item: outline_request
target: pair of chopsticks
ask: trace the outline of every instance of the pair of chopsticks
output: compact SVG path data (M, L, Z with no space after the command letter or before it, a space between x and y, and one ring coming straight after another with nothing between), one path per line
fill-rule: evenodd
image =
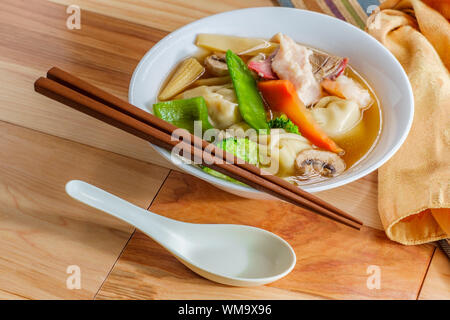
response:
M256 189L267 193L280 199L309 210L343 224L359 230L362 226L362 222L330 204L308 193L286 181L278 177L264 172L258 167L242 161L200 138L192 135L184 130L182 135L173 133L181 132L179 128L98 88L58 68L51 68L47 74L47 78L41 77L35 83L35 91L77 110L125 131L170 151L175 147L179 148L181 154L188 159L200 159L203 165L229 176Z

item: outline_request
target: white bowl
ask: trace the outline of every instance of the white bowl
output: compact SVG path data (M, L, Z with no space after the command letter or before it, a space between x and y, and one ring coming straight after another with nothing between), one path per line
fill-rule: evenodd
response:
M281 32L288 35L298 42L341 56L349 57L350 63L370 84L380 99L382 110L382 130L378 142L365 158L339 176L326 181L302 186L305 191L318 192L341 186L365 176L380 167L397 151L407 137L413 120L414 106L412 90L405 72L394 56L374 38L350 24L329 16L309 11L289 8L272 7L237 10L210 16L187 25L168 35L157 44L143 57L133 75L129 90L129 101L136 106L149 111L157 99L157 95L163 81L178 62L187 57L194 55L199 49L193 44L198 33L210 33L252 37L269 38L276 33ZM179 168L226 191L245 197L252 198L267 199L271 197L252 188L242 186L214 177L191 165L177 163ZM170 162L170 153L160 147L152 146Z

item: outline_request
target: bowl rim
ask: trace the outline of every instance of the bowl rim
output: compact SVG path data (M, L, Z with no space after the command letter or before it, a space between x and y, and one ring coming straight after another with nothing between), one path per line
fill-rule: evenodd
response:
M229 11L216 14L199 19L183 26L170 33L159 41L142 57L134 71L129 85L128 98L129 102L134 105L134 90L137 77L141 70L150 58L155 58L160 54L163 47L173 38L207 21L216 19L219 16L225 16L243 13L253 11L264 11L269 10L280 11L295 11L301 14L309 15L331 20L353 30L370 41L387 55L398 68L401 76L405 81L407 90L407 96L409 108L408 119L406 128L400 137L386 154L377 162L359 171L343 180L335 182L331 181L326 184L317 186L311 185L303 185L299 187L306 191L311 193L329 190L342 186L355 181L373 172L386 163L400 148L406 139L410 131L413 122L414 114L414 97L411 85L408 77L405 71L395 56L384 46L377 40L364 31L350 23L344 21L332 16L308 10L285 7L257 7L255 8L247 8ZM239 192L247 193L262 194L263 192L248 186L241 185L210 175L194 165L183 163L185 162L174 163L171 158L170 153L166 150L153 144L149 143L154 149L168 161L182 170L203 180L225 189L232 189ZM369 153L376 148L375 144Z

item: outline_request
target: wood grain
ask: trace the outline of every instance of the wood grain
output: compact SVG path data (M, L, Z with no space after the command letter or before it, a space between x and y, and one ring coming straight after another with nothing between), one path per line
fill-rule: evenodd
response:
M4 80L0 89L0 120L9 122L127 156L120 156L1 122L0 185L0 298L15 299L93 298L129 238L132 229L116 220L73 201L63 193L64 182L72 178L79 178L98 185L143 207L147 207L168 171L127 157L134 158L167 166L167 162L150 149L147 143L33 93L33 81L53 65L63 68L123 98L127 97L128 84L131 74L142 55L169 32L199 18L224 11L247 7L275 5L273 0L224 0L220 1L150 0L2 0L0 7L0 74ZM295 270L286 278L270 286L249 289L220 286L196 276L155 243L139 232L135 233L97 298L206 299L251 299L368 298L449 299L449 263L437 249L431 260L432 246L404 247L388 241L382 232L367 228L356 234L286 204L247 200L226 194L196 179L174 172L152 209L167 216L193 222L227 222L251 224L277 232L294 244L299 259ZM351 184L318 195L362 219L366 225L382 228L377 211L377 175L374 173ZM82 266L82 290L66 290L66 268L70 263ZM66 29L67 4L79 4L82 9L82 30ZM382 290L368 290L365 285L367 277L366 269L369 264L380 265L382 273Z
M424 280L423 286L419 296L419 300L450 300L450 262L447 256L438 248L436 248L429 267L428 272Z
M34 92L32 84L52 66L59 66L122 98L127 99L128 85L133 71L140 59L166 32L88 12L83 13L82 30L68 30L65 25L67 17L65 7L42 0L17 1L13 0L4 0L0 6L0 76L5 80L0 88L0 120L5 121L121 154L145 161L169 166L167 162L154 151L146 142L48 99Z
M259 290L247 291L245 289L224 287L200 278L185 267L158 245L140 233L135 234L97 296L98 299L126 299L130 298L167 299L207 299L213 297L224 299L232 298L253 299L258 291L257 298L304 298L300 294L311 296L344 299L416 299L434 247L428 245L411 247L399 245L388 240L382 231L366 228L359 232L333 222L288 204L277 201L246 200L223 192L196 178L177 172L172 172L151 207L151 211L176 219L193 223L223 223L244 224L264 228L281 236L292 245L297 255L297 266L287 277ZM372 265L379 266L381 270L381 290L368 290L366 283L368 277L367 268Z
M25 3L12 0L4 0L0 13L0 33L6 35L0 39L0 75L8 80L0 89L0 120L6 121L145 161L172 168L170 164L150 148L147 143L119 130L34 93L32 89L33 82L51 66L56 65L73 73L121 97L126 99L128 83L135 65L151 46L173 29L200 17L223 11L244 7L272 5L271 0L238 1L234 0L218 1L198 0L191 2L177 0L127 1L120 0L100 1L87 0L75 1L60 1L61 5L42 0L30 0ZM383 229L377 211L377 188L376 173L344 187L318 194L322 198L355 215L367 225L379 229ZM82 9L82 29L70 31L65 27L67 16L65 9L67 4L79 4Z
M45 73L51 66L58 66L75 74L125 99L127 98L128 86L133 70L143 55L169 31L196 19L219 12L245 7L271 5L271 0L249 0L244 2L236 0L217 1L199 0L188 2L179 0L171 1L156 0L152 1L56 1L62 4L53 3L46 0L29 0L25 1L3 0L1 4L0 21L0 77L7 79L0 88L0 120L12 123L145 161L174 168L144 142L126 133L71 110L34 93L32 88L34 80ZM66 28L66 21L69 16L66 12L67 5L78 4L82 7L82 30L70 30Z
M324 200L329 202L359 219L363 222L365 226L371 227L380 230L384 230L378 212L378 172L376 171L356 181L341 187L317 193L315 195Z
M0 299L92 299L96 293L131 235L133 228L118 220L75 201L64 193L64 184L72 179L81 179L106 189L144 208L148 207L169 170L146 163L78 144L31 130L0 122L1 149L0 160ZM70 265L78 265L81 269L81 290L67 290L66 285L67 274L65 269Z
M279 289L275 287L235 288L223 285L211 285L210 281L197 276L184 266L170 254L140 231L136 231L116 265L113 272L109 276L96 298L100 300L115 299L153 299L157 300L178 299L256 299L294 299L321 299L319 297L307 294Z
M106 1L90 0L49 0L53 2L66 5L79 5L81 9L91 11L123 20L131 21L135 23L170 32L198 19L214 14L232 10L253 7L272 6L277 5L276 0L212 0L197 0L193 1L179 0L110 0Z

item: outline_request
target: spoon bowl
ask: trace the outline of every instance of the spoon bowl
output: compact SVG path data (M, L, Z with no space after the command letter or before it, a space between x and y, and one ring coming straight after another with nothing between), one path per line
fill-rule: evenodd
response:
M288 243L278 236L265 230L249 226L225 224L195 224L182 222L164 217L138 207L83 181L73 180L66 184L66 192L75 199L116 217L138 228L170 252L182 263L196 273L210 280L223 284L237 286L254 286L266 284L277 280L288 274L295 267L296 259L294 251Z

